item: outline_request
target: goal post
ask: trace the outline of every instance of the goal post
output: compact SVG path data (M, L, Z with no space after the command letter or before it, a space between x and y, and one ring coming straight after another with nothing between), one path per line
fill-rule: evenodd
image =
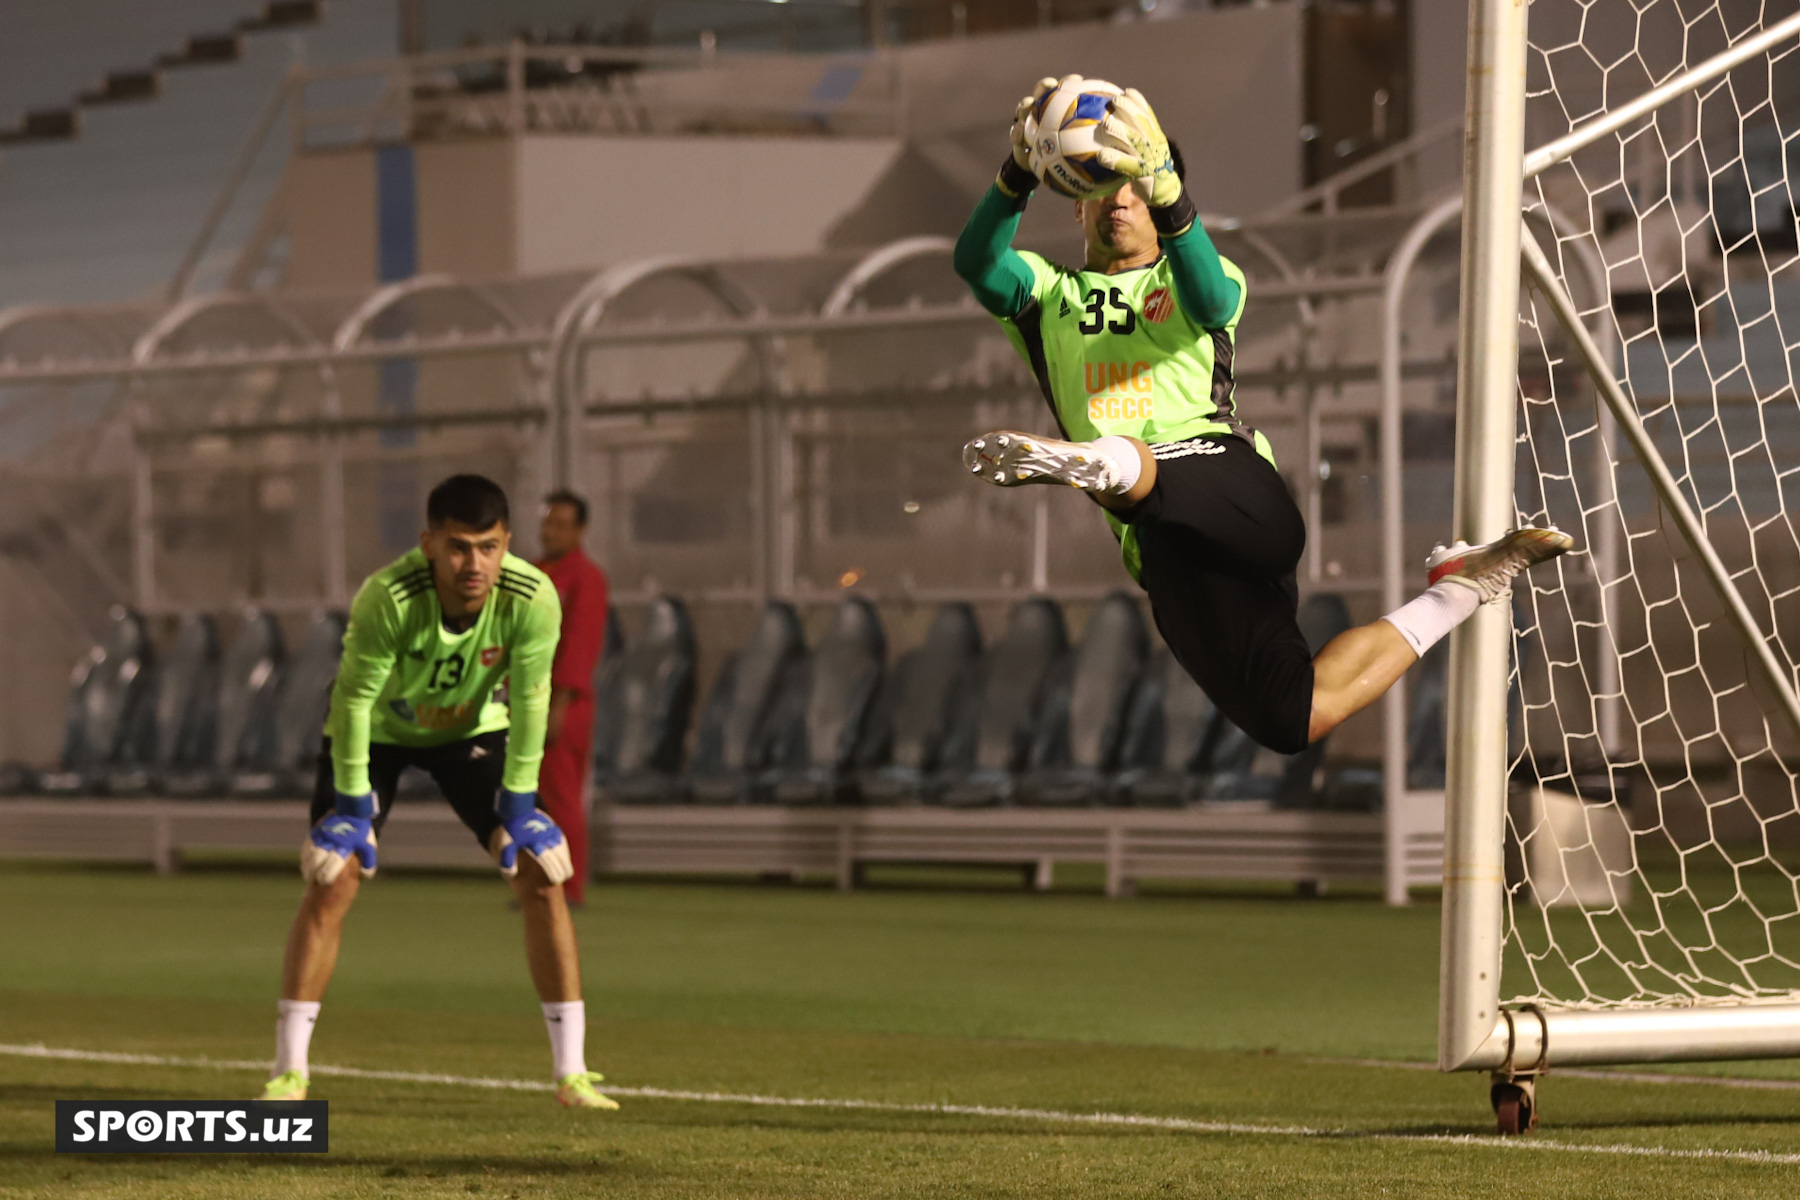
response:
M1513 609L1491 604L1452 635L1438 1065L1527 1080L1550 1066L1800 1056L1800 708L1795 668L1800 652L1800 412L1800 12L1776 19L1763 4L1591 3L1551 0L1513 0L1471 0L1453 535L1478 543L1517 523L1554 523L1576 535L1576 551L1516 583ZM1591 303L1576 301L1577 257L1600 265ZM1561 886L1564 867L1594 873L1599 888Z
M1470 6L1459 324L1453 535L1474 545L1496 539L1514 522L1514 453L1518 320L1527 38L1525 5L1514 0L1474 0ZM1507 781L1510 620L1505 607L1486 604L1452 633L1449 646L1445 826L1440 1001L1440 1068L1461 1068L1489 1039L1499 1014L1504 888L1503 828Z

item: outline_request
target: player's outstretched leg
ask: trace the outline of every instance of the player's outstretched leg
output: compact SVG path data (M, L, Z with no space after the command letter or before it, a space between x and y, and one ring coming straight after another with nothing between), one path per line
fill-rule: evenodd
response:
M1314 690L1309 739L1315 741L1386 692L1427 650L1484 604L1509 597L1511 582L1521 571L1564 554L1574 545L1570 536L1556 529L1525 527L1479 547L1460 542L1436 548L1427 560L1428 588L1424 593L1376 622L1344 632L1325 646L1314 660Z
M1032 483L1058 483L1085 491L1110 508L1130 505L1149 493L1156 479L1156 462L1145 444L1134 438L1110 435L1088 442L1075 442L1011 430L1001 430L975 437L964 446L963 462L973 475L996 486L1009 487Z

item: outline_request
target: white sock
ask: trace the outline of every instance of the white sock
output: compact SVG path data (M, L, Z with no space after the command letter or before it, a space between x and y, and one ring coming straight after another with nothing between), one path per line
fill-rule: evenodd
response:
M569 1002L541 1003L552 1049L554 1078L559 1081L571 1074L586 1073L584 1053L585 1031L585 1002L580 1000Z
M278 1001L277 1048L274 1075L278 1076L290 1070L298 1071L303 1077L309 1073L308 1054L310 1041L321 1006L321 1002L282 999Z
M1119 435L1105 435L1090 443L1090 447L1104 459L1112 469L1115 479L1114 486L1108 490L1113 494L1122 495L1130 490L1139 480L1142 468L1141 458L1134 442L1129 438Z
M1396 628L1418 655L1422 657L1427 650L1475 612L1482 600L1476 589L1444 579L1419 596L1383 618Z

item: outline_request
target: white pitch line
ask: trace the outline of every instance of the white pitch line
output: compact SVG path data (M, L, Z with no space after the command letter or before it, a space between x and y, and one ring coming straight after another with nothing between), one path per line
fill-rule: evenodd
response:
M1800 1154L1749 1150L1692 1149L1612 1143L1570 1143L1545 1140L1447 1134L1413 1134L1205 1120L1140 1114L1040 1109L1016 1107L775 1096L752 1093L710 1092L608 1085L605 1092L614 1096L763 1107L860 1111L936 1116L966 1116L1221 1135L1289 1137L1321 1140L1384 1141L1562 1153L1800 1165ZM59 1048L36 1044L0 1044L0 1055L39 1059L219 1070L267 1072L266 1060L221 1060ZM554 1085L542 1081L316 1065L310 1069L313 1075L512 1091L551 1092Z

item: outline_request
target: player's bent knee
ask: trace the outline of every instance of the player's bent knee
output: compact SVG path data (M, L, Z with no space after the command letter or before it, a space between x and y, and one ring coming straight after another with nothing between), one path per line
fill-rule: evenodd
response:
M341 917L352 905L359 891L361 879L356 870L344 870L331 884L308 883L301 902L303 911L322 918Z
M1315 709L1304 726L1288 720L1258 719L1237 722L1251 739L1267 749L1283 755L1297 754L1304 750L1321 734L1314 733L1319 717Z
M517 861L518 865L516 873L508 880L521 901L546 901L553 895L561 894L563 885L551 881L542 866L531 855L521 854Z

